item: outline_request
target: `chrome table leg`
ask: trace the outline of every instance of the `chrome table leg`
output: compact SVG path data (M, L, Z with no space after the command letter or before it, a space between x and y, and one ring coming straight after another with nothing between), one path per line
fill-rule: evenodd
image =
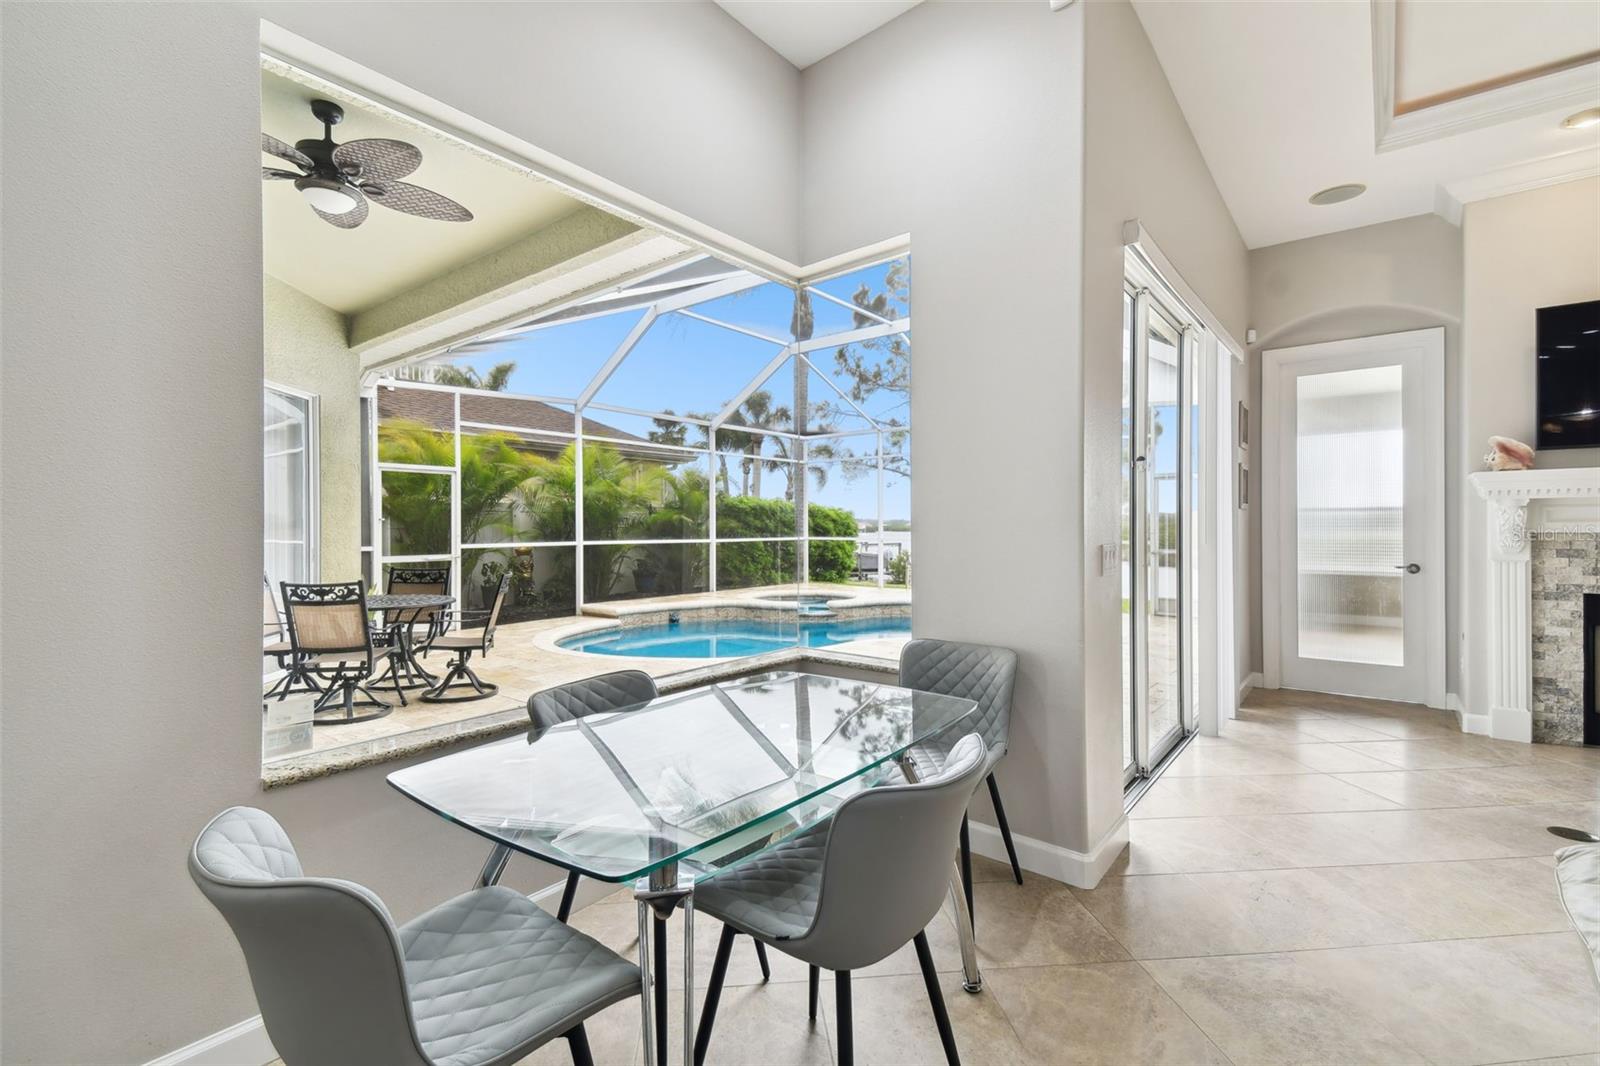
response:
M665 1066L656 1062L656 1044L652 1006L653 993L651 960L650 955L652 907L643 897L637 899L638 945L638 963L641 976L641 1032L644 1049L644 1066Z
M682 904L685 913L683 986L684 1004L684 1034L686 1063L692 1063L695 1028L693 1010L693 936L692 879L687 886L680 884L677 863L668 863L635 884L635 896L639 910L640 963L644 976L641 990L647 1002L642 1007L644 1024L645 1066L667 1066L668 1026L667 935L666 922L675 908ZM645 946L654 933L653 955Z
M495 843L473 887L489 887L498 883L505 869L512 851L508 846Z
M963 988L970 993L976 993L982 990L982 980L977 961L973 929L966 903L965 892L960 865L957 861L953 865L949 889L954 909L961 949L963 969Z

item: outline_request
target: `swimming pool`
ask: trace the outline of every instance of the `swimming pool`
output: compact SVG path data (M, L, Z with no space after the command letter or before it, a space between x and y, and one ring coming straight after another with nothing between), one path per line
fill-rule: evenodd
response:
M910 618L880 617L842 621L836 618L810 619L789 616L781 621L738 619L685 620L681 622L599 630L557 641L560 648L594 654L676 658L718 658L753 655L796 646L824 647L850 641L911 634Z

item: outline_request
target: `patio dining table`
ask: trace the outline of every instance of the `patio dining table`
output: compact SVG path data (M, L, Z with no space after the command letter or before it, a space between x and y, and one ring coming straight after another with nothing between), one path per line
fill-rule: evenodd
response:
M736 864L832 814L845 799L899 771L915 779L906 749L946 731L958 731L977 707L971 700L860 681L781 671L697 688L439 757L389 774L390 785L423 806L490 841L492 849L474 884L495 885L514 851L596 880L633 886L638 916L642 1032L647 1066L665 1066L667 1055L667 917L680 905L684 911L683 1003L685 1063L691 1062L695 1030L693 1004L693 890L697 880ZM976 992L981 982L952 839L951 894L960 933L966 988Z
M407 681L416 681L433 687L439 680L426 669L416 655L413 625L419 617L431 611L444 611L456 602L450 595L419 593L393 594L369 594L365 599L369 610L385 612L397 611L406 612L401 620L390 623L386 628L391 631L398 655L391 658L386 673L376 680L380 683L391 675L403 674ZM399 692L399 676L395 688Z

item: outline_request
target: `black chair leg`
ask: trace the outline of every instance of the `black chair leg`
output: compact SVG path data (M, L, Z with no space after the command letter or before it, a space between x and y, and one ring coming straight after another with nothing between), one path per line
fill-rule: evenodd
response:
M568 1042L570 1051L574 1066L594 1066L592 1055L583 1025L580 1024L563 1035Z
M948 1066L959 1066L959 1055L925 932L919 932L914 939L916 951Z
M835 973L836 987L836 1000L837 1060L838 1066L853 1066L853 1020L850 984L850 971L842 970Z
M809 968L809 1019L814 1022L817 1017L819 1001L820 968L812 964Z
M662 1064L667 1063L668 1029L668 977L667 968L668 936L667 923L664 918L657 916L653 918L654 930L654 1007L656 1030L655 1036L657 1049L656 1062ZM690 990L685 989L685 995L690 994Z
M755 940L754 943L757 956L764 982L770 981L770 968L764 944L760 940Z
M988 789L1016 884L1021 885L1024 881L995 776L991 773L987 777Z
M975 916L969 825L968 817L964 815L961 825L959 841L960 845L960 869L970 922L975 934Z
M717 1011L734 940L736 935L733 927L724 925L722 930L713 964L706 996L698 1023L694 1051L694 1066L701 1066L705 1057Z
M579 881L579 875L575 872L569 872L564 888L557 914L558 921L566 923L569 919Z

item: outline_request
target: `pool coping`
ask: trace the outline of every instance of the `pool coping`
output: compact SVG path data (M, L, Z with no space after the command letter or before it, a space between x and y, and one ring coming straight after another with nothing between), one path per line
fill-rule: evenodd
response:
M399 761L468 742L483 742L518 733L528 728L525 708L519 704L470 719L440 724L346 746L275 761L261 767L261 788L266 791L355 769ZM755 655L712 660L706 665L658 677L659 692L668 694L706 684L784 668L801 668L807 665L839 667L886 675L887 680L898 676L898 664L893 660L833 651L826 648L793 647ZM616 619L596 619L595 629L616 626ZM553 647L549 649L569 655L586 654ZM564 628L563 637L575 635L575 629ZM536 636L536 643L547 635Z

